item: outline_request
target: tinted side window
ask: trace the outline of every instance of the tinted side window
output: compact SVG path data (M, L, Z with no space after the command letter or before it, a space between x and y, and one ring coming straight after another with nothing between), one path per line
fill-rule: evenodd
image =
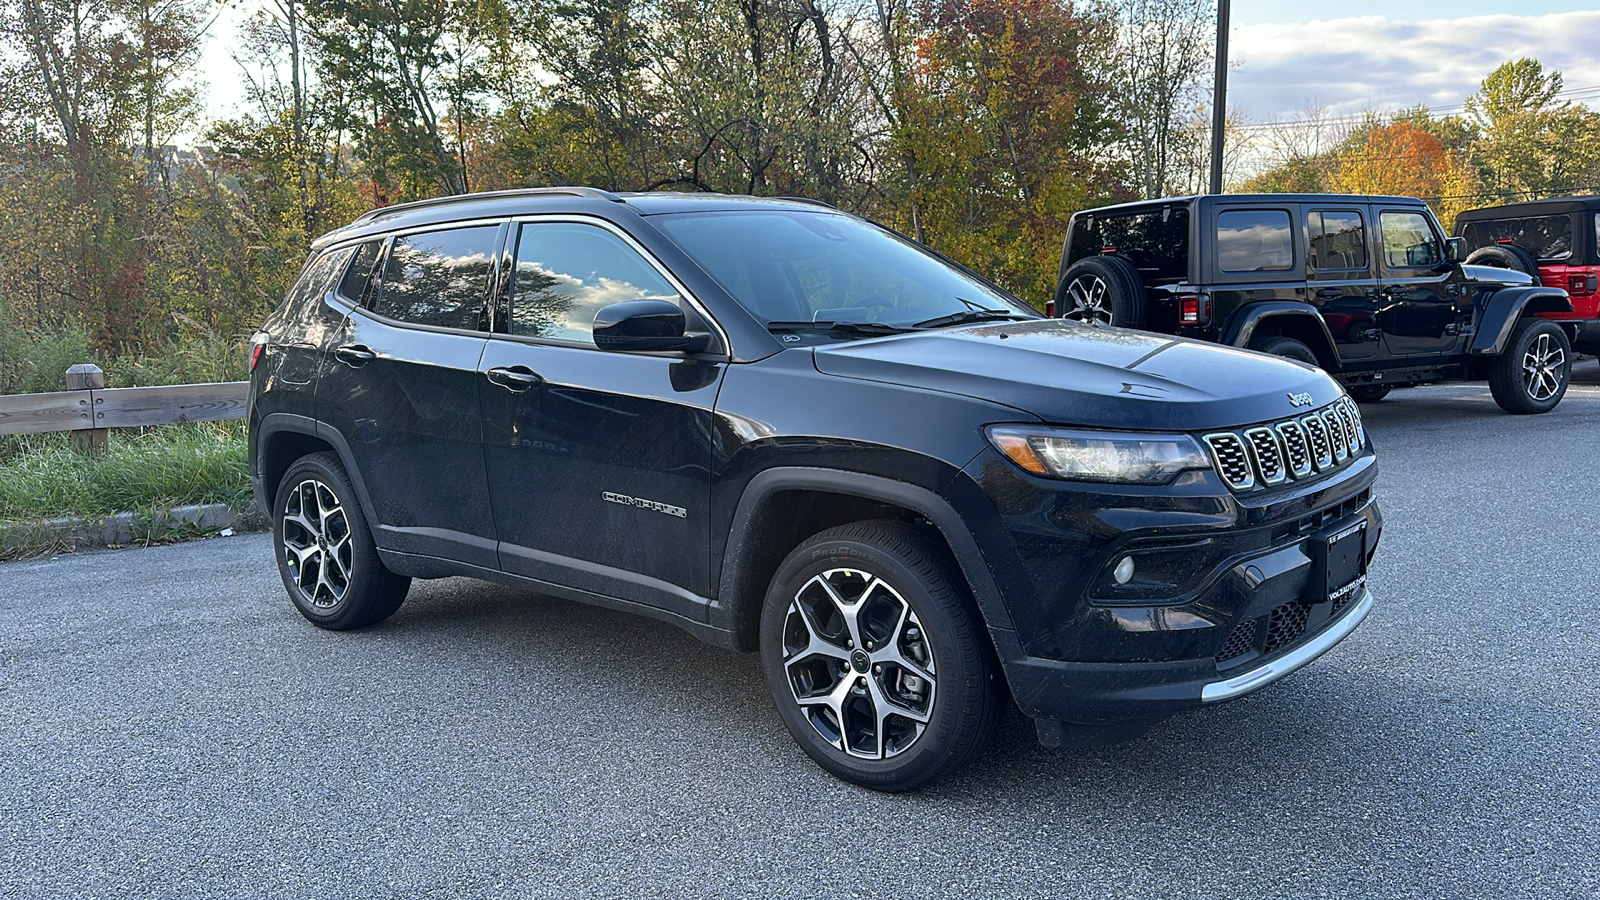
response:
M376 240L362 244L357 249L352 261L339 285L338 293L349 302L359 305L365 300L365 296L374 268L382 249L382 240Z
M350 258L351 250L347 248L321 254L308 263L287 298L289 303L298 304L306 300L323 295L332 288L332 283L346 261Z
M1309 260L1312 267L1321 270L1358 270L1367 268L1365 231L1361 213L1351 210L1314 211L1307 216L1310 236Z
M1293 244L1290 216L1286 210L1230 210L1219 213L1217 221L1217 249L1220 269L1225 272L1238 273L1290 270L1293 265Z
M578 223L563 222L522 224L518 239L511 302L510 333L518 335L592 344L592 327L596 311L605 306L625 300L656 299L679 302L679 294L664 277L622 239L602 228Z
M375 309L380 315L410 323L471 330L483 329L488 321L486 303L498 228L492 225L414 234L396 238L383 269L382 287Z
M1189 210L1185 207L1176 207L1168 210L1095 217L1092 227L1075 228L1071 256L1074 261L1112 250L1131 261L1147 279L1185 279L1188 273Z
M1437 266L1442 258L1438 243L1426 215L1415 212L1387 212L1380 213L1380 219L1385 265L1390 268L1424 268Z
M1469 247L1476 248L1507 242L1516 244L1542 260L1557 260L1569 258L1573 244L1572 216L1566 215L1551 215L1472 222L1467 225L1463 234Z

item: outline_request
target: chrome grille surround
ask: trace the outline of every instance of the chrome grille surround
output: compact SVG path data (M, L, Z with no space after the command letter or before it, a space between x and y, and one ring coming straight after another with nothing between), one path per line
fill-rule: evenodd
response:
M1359 455L1366 445L1364 428L1353 402L1346 396L1337 401L1303 416L1238 429L1205 434L1201 439L1210 451L1216 470L1227 485L1237 493L1311 478L1340 468Z

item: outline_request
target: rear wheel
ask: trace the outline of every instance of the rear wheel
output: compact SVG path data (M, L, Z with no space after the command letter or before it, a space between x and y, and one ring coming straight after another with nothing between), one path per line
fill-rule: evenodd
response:
M1096 256L1082 259L1070 266L1058 286L1056 301L1057 316L1093 325L1110 325L1134 328L1144 327L1147 320L1147 305L1144 286L1138 271L1128 260L1114 256Z
M1466 264L1492 266L1522 272L1533 277L1536 283L1539 278L1538 264L1536 259L1530 252L1514 244L1497 244L1489 246L1482 247L1469 254L1465 261Z
M1489 382L1493 398L1504 411L1515 414L1547 413L1560 402L1571 380L1572 351L1565 331L1553 322L1535 318L1521 320L1512 333L1504 352L1490 364Z
M1249 349L1306 363L1313 366L1321 366L1312 348L1297 339L1281 336L1270 336L1251 340Z
M759 647L765 678L784 723L800 747L822 767L843 780L881 791L905 791L920 787L966 766L992 739L1005 704L989 640L944 549L922 533L902 523L876 520L830 529L802 543L781 565L766 596L760 626Z
M324 452L306 456L292 464L283 476L276 495L273 523L274 543L280 574L292 601L304 617L319 627L335 630L359 628L386 619L398 609L408 592L411 579L391 573L382 563L347 473L336 454Z
M1347 391L1352 398L1361 403L1375 403L1384 399L1392 390L1392 385L1368 384L1348 387Z

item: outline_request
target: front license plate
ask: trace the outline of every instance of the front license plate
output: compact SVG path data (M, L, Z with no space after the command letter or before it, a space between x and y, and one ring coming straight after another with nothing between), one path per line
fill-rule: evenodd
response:
M1325 596L1332 600L1357 590L1365 574L1365 532L1369 523L1364 519L1356 523L1341 529L1326 539L1323 554L1323 565Z

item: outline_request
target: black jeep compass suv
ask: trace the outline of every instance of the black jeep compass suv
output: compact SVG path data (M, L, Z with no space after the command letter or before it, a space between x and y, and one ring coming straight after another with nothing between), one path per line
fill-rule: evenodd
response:
M1382 522L1370 492L1378 470L1355 405L1329 376L1309 365L1205 343L1044 318L989 283L892 231L816 203L705 195L626 194L567 187L456 197L377 210L318 240L300 279L255 339L249 421L252 485L273 519L277 563L291 599L309 621L332 630L375 624L397 610L412 578L472 576L656 617L729 649L758 651L779 713L801 748L838 777L883 790L908 790L961 767L986 745L1011 695L1051 746L1125 740L1170 713L1237 697L1303 666L1350 633L1373 606L1364 582Z

